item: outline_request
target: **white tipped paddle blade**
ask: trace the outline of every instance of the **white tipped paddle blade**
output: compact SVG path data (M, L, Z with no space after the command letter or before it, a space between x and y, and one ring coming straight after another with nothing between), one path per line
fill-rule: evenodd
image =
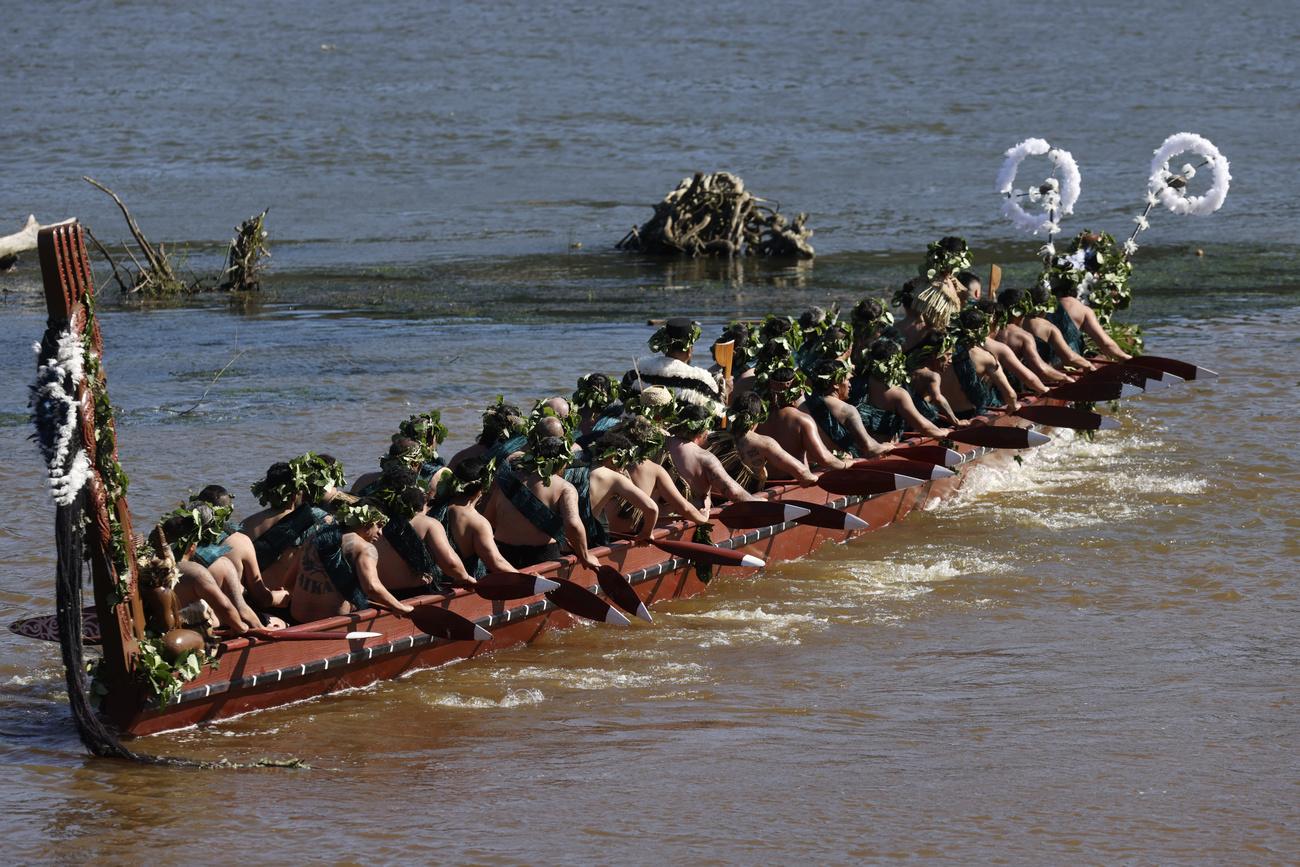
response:
M1107 416L1103 416L1100 421L1098 426L1098 430L1110 430L1119 429L1121 426L1118 420L1112 417Z
M474 640L479 641L489 641L492 637L492 633L480 625L476 624L475 623Z
M953 470L936 465L931 469L930 479L933 480L951 477L957 474Z
M1026 441L1028 447L1036 447L1044 444L1050 441L1052 438L1035 430L1026 430Z
M609 606L605 617L604 622L611 625L626 626L630 625L630 620L624 614L613 607Z
M844 530L864 530L869 528L869 523L855 515L844 513Z
M785 522L795 521L797 519L811 514L811 510L797 505L786 503L784 507L783 517Z
M635 615L641 619L648 623L653 623L653 619L646 605L643 602L638 605Z
M1169 372L1162 372L1161 381L1168 386L1171 386L1183 383L1186 381L1183 377L1177 375Z
M945 449L944 460L944 466L951 467L959 465L963 462L963 457L961 453L952 449Z
M534 593L540 594L548 592L555 589L560 586L558 582L539 576L534 580Z
M360 640L381 637L383 633L368 631L351 631L346 634L346 640Z
M1208 369L1198 366L1196 368L1196 374L1194 378L1199 380L1203 378L1214 379L1219 377L1218 373Z
M740 565L751 568L764 568L766 565L765 561L755 556L746 554L741 560Z
M1129 383L1122 383L1120 390L1120 397L1125 398L1135 396L1143 393L1144 389Z
M927 480L900 474L894 474L895 486L895 490L900 490L919 485L925 484Z

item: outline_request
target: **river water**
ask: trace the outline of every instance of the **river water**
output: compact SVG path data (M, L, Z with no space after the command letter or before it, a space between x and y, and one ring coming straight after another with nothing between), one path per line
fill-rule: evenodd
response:
M1179 128L1205 133L1234 161L1233 191L1221 212L1205 220L1156 214L1133 281L1150 350L1216 368L1222 378L1124 402L1121 428L1090 441L1063 436L1014 465L972 468L960 495L865 538L656 609L654 625L571 629L530 645L340 696L135 742L141 751L207 758L302 757L312 771L175 772L86 759L69 720L56 647L0 633L0 814L10 861L67 863L298 858L345 862L852 862L926 858L954 863L1293 863L1300 859L1297 756L1297 381L1295 24L1285 4L1092 5L1068 19L1008 4L821 4L813 8L667 2L602 6L331 4L12 6L4 11L11 50L0 70L6 181L0 190L0 218L81 216L106 241L121 236L119 217L77 176L91 173L123 193L151 237L190 243L195 268L211 267L232 224L269 203L275 260L262 299L100 309L133 511L141 523L210 481L227 485L250 512L249 482L269 463L311 447L338 455L353 475L373 466L396 422L418 408L441 407L455 446L470 440L480 408L498 393L519 401L567 390L588 370L623 371L644 348L644 317L682 311L707 321L884 293L914 269L924 243L952 230L971 238L980 268L1001 261L1016 286L1032 279L1034 246L1000 221L991 188L1003 149L1032 134L1073 150L1085 177L1079 215L1065 225L1124 232L1137 208L1150 149ZM0 622L53 610L52 516L24 409L43 317L31 258L0 286ZM607 248L686 172L733 168L760 194L813 214L819 259L803 265L661 263L617 256Z

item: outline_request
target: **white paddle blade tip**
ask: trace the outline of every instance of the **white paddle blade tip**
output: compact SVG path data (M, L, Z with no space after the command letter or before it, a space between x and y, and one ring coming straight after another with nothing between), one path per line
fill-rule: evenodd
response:
M932 467L930 478L933 480L951 477L957 474L954 471L945 467L936 466Z
M370 631L351 631L346 634L346 640L363 640L373 638L381 637L383 633Z
M785 504L783 510L783 521L790 522L811 514L811 510L804 507L792 504Z
M611 625L624 626L630 625L630 620L621 612L610 606L607 611L604 622Z
M1097 430L1112 430L1119 429L1121 426L1119 421L1112 417L1102 416Z
M855 515L844 513L844 530L864 530L870 527L869 523Z
M901 490L918 485L925 484L927 480L900 474L894 474L895 480L895 490Z
M492 633L480 625L475 624L474 641L488 641L492 639Z
M637 617L648 623L653 623L653 619L646 605L643 603L639 603L635 613Z
M535 594L542 594L556 589L560 586L558 582L542 577L537 577L534 582L533 589Z
M1050 441L1051 437L1032 429L1026 430L1026 439L1027 447L1036 447L1044 444Z
M1143 393L1144 389L1129 383L1121 383L1120 396L1122 398L1132 397Z
M1167 385L1171 386L1183 383L1186 381L1183 377L1177 375L1169 372L1162 372L1161 381Z
M1197 366L1194 379L1215 379L1219 377L1219 373L1202 367Z
M944 460L943 462L945 467L952 467L960 465L963 461L963 457L961 453L952 449L945 449Z
M763 568L767 565L763 559L747 554L742 557L739 565L751 568Z

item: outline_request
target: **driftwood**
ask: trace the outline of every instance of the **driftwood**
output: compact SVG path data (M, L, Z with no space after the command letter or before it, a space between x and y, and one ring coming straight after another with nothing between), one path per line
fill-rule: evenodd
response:
M163 245L153 246L145 236L121 199L111 190L99 182L87 176L83 176L83 180L110 196L121 211L138 249L139 257L127 246L125 250L135 267L134 275L124 265L121 270L104 247L92 235L92 242L112 265L114 277L124 294L161 295L170 295L198 291L201 287L198 280L185 281L176 274L170 258Z
M39 223L33 214L29 216L23 229L11 235L0 237L0 274L13 268L20 253L37 249L37 238L38 232L47 226Z
M268 234L264 226L268 208L241 223L236 229L236 234L230 244L226 265L218 288L225 291L256 291L260 289L260 278L265 258L269 258Z
M727 172L699 173L685 179L655 207L653 217L640 227L634 227L616 246L621 250L656 254L731 257L743 255L811 259L815 251L808 240L814 232L806 226L807 214L800 213L790 222L766 201L746 191L742 178Z

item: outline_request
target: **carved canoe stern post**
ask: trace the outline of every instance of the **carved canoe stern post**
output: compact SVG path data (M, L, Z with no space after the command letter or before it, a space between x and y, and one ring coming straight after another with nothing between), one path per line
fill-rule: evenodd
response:
M110 502L112 488L101 472L106 463L116 466L116 432L110 417L105 431L97 430L94 390L107 387L102 361L95 368L87 367L88 379L79 386L78 399L82 441L91 465L86 496L88 527L85 542L92 573L95 604L102 634L103 660L100 676L108 689L102 709L117 722L127 720L139 709L139 689L132 675L138 648L137 640L143 636L144 616L139 590L130 516L124 490ZM93 352L102 359L102 337L93 315L94 283L81 226L73 220L40 229L38 247L50 328L70 327L81 336L88 329ZM114 523L120 528L116 541L124 550L126 573L119 584L118 566L114 562ZM101 443L112 449L106 456L98 454ZM90 385L89 376L98 377L94 389Z

